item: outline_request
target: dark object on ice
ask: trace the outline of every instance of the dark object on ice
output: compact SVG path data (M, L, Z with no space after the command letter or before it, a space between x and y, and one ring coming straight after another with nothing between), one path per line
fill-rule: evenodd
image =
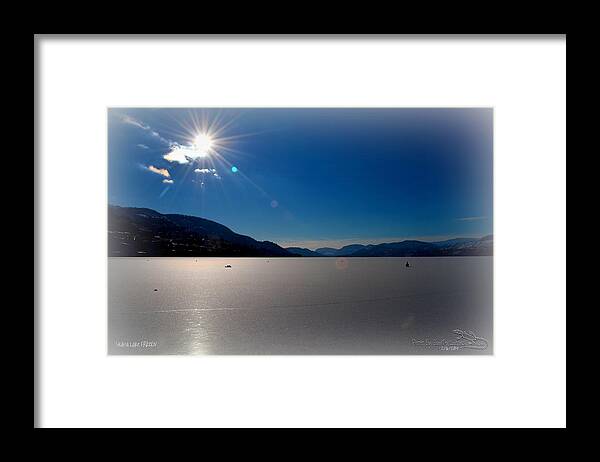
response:
M156 288L154 288L154 291L158 291L158 289Z
M231 268L231 265L227 264L226 266L225 264L225 268Z
M410 267L410 265L408 261L407 261L405 266L408 267Z

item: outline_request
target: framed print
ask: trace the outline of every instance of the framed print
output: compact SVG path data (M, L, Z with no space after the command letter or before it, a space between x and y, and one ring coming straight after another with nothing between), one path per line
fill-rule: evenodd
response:
M566 427L566 35L365 36L49 35L34 35L34 427L297 428Z

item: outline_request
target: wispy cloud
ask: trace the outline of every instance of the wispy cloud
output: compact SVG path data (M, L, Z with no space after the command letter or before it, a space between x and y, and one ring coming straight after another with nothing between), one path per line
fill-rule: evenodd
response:
M151 136L157 139L162 143L170 146L174 144L174 142L163 137L156 131L154 130L150 130L150 132Z
M196 168L194 171L195 173L211 175L217 179L221 179L221 176L220 176L215 168Z
M164 168L158 168L152 165L148 165L147 169L152 172L163 176L167 178L170 178L170 174L168 170Z
M174 182L174 180L170 179L165 179L161 182L164 183L169 184L173 184Z
M149 149L149 147L143 144L137 144L136 146L142 149Z
M190 149L175 143L171 145L171 150L167 154L163 155L164 159L170 162L176 162L180 164L187 164L194 160L194 152Z
M142 122L126 114L124 114L120 116L120 118L123 123L129 124L135 126L144 130L150 130L150 127Z
M162 143L170 146L176 143L163 137L155 130L144 122L126 114L120 115L120 119L123 123L135 126L145 131L154 138ZM137 146L143 146L142 144Z
M182 164L187 164L194 161L194 160L202 157L206 157L207 153L198 149L193 146L188 146L173 142L170 145L170 151L162 157L169 162L176 162Z
M487 219L487 217L485 216L473 216L471 217L463 217L455 219L458 221L479 221Z

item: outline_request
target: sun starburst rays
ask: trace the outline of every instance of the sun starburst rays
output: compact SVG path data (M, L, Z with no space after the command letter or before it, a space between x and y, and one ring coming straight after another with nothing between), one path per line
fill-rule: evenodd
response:
M273 208L286 213L284 207L259 185L250 179L247 174L254 170L246 167L250 166L260 153L252 150L253 142L245 143L245 139L273 131L272 129L240 133L239 125L235 123L242 115L231 110L205 109L200 110L188 109L189 110L166 111L164 119L151 121L151 125L126 115L121 117L122 122L136 126L145 133L149 140L153 141L150 146L138 144L137 149L146 149L149 155L154 151L163 159L154 159L150 165L140 165L156 175L162 175L163 187L159 195L160 199L172 205L183 198L181 194L192 194L201 212L204 206L205 200L216 199L220 194L219 203L227 205L232 188L244 195L253 189ZM162 147L153 149L153 145Z
M182 164L195 163L202 159L223 160L223 153L231 154L237 151L231 147L239 137L226 134L227 129L232 125L236 118L225 119L222 113L217 112L210 118L205 114L190 110L184 120L173 119L178 123L172 133L179 139L185 141L172 144L168 153L163 156L168 161Z
M236 160L246 157L250 154L240 149L243 140L260 133L235 133L234 126L239 116L226 114L222 111L211 111L209 116L207 112L189 109L184 115L179 117L171 116L174 123L169 127L169 134L179 142L173 142L168 153L164 154L163 158L168 161L186 165L180 184L191 176L201 193L209 184L218 182L221 190L225 187L222 183L223 175L228 172L234 175L241 181L256 189L264 197L271 197L267 192L248 177L235 164Z

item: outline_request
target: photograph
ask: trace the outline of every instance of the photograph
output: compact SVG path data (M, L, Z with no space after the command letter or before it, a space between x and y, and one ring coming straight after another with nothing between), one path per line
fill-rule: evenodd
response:
M108 355L493 355L493 244L494 108L485 107L111 107L107 109L108 186L107 347Z

